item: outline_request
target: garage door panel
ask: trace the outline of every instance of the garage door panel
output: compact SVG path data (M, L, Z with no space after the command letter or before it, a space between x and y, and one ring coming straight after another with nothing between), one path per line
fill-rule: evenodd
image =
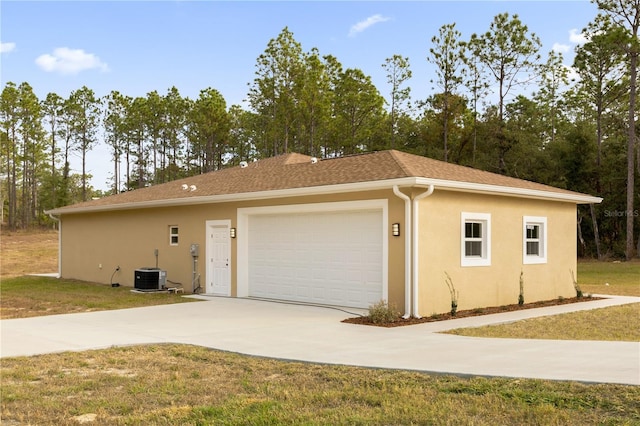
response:
M249 216L248 272L250 296L360 307L366 308L382 298L383 231L381 210L261 215Z

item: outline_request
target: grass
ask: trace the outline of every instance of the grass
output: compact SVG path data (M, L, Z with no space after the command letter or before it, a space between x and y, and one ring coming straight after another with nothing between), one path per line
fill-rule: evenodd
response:
M640 424L640 387L632 386L492 378L466 378L410 372L288 362L244 356L185 345L154 345L22 358L3 359L1 372L2 390L2 422L8 424L75 424L79 416L96 415L93 424L126 425L166 424L277 425L297 424L314 425L427 424L442 425L465 424L484 425L507 424L531 425Z
M640 425L640 387L522 379L466 378L401 371L298 363L251 357L185 345L151 345L3 359L0 368L0 423L9 425L24 424L80 424L83 419L93 419L91 424L110 425L185 424L260 425L302 424L309 425L429 424L438 425L461 424L487 425L502 424L537 425L546 424L578 425L591 424ZM15 249L7 250L13 239L2 236L1 318L7 318L112 309L187 301L180 296L163 294L132 294L129 289L65 280L16 276L29 272L52 272L56 270L29 270L34 255L47 252L37 237L28 236L39 249L31 250L29 244L13 244ZM578 278L584 292L640 295L637 280L640 263L605 264L579 262ZM583 318L569 314L546 319L547 323L526 324L525 329L547 334L557 323L565 338L577 338L574 332L594 328L603 323L608 327L640 328L636 323L639 304L591 311L597 317ZM616 336L617 331L607 328L600 335ZM517 337L525 337L524 331L510 331ZM46 267L48 260L44 259L37 264ZM624 335L616 340L628 340Z
M451 330L446 333L474 337L578 340L629 341L640 341L640 304L627 305L525 320L508 324ZM582 261L578 262L578 280L583 293L635 296L640 296L640 261L627 262L604 262Z
M0 236L0 248L1 252L0 275L1 279L36 273L55 273L58 269L58 233L52 230L22 231L12 232L2 229Z
M25 277L5 278L0 282L0 292L2 299L0 306L0 319L20 318L49 315L119 309L166 304L190 302L197 300L182 297L176 294L160 293L148 294L132 293L128 287L113 287L107 285L44 277L23 276Z
M574 340L629 341L640 342L640 303L626 305L545 317L529 319L507 324L451 330L446 333L451 334L478 337Z
M586 261L578 261L577 275L580 286L584 293L635 296L640 296L640 260L634 260L627 262L608 262Z

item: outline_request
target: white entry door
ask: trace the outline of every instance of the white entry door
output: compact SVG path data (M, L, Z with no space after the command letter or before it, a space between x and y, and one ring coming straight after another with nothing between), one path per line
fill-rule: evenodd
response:
M217 295L230 296L230 273L231 267L230 260L230 239L229 235L230 229L230 221L207 221L206 274L206 293Z

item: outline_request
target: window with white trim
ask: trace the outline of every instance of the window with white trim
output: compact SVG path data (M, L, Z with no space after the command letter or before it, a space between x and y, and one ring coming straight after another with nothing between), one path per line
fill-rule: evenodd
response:
M545 217L523 216L523 264L536 264L547 263L547 218Z
M179 241L179 227L177 226L169 226L169 244L173 246L177 246Z
M461 215L461 266L491 266L491 215L484 213L475 213L463 212Z

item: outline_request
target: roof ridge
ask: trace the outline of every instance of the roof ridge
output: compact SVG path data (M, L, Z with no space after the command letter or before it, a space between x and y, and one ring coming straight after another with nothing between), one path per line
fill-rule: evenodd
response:
M549 185L499 174L396 150L382 150L364 154L337 158L333 161L323 161L314 166L310 156L297 153L287 153L253 162L244 167L231 167L115 195L51 210L55 214L66 212L78 212L85 208L131 208L137 205L143 206L160 205L168 200L180 203L188 199L203 200L208 197L230 197L235 200L241 199L243 194L252 194L275 191L279 194L283 191L298 191L307 187L312 194L314 188L325 188L335 185L357 185L365 183L392 181L396 179L418 178L433 182L446 188L485 192L497 187L512 188L511 193L527 195L529 191L541 191L555 194L562 199L561 194L571 196L564 201L586 203L597 198ZM584 196L578 199L572 199L573 195Z
M311 161L312 156L305 154L297 152L290 152L283 154L284 156L284 164L291 164L302 163Z
M312 157L305 154L294 152L285 152L269 157L262 158L256 161L249 162L248 165L253 165L253 167L282 165L299 164L303 163L310 162Z
M414 176L417 174L412 171L411 167L404 162L400 157L403 155L412 155L407 153L393 149L382 152L388 152L389 154L395 162L401 169L406 176Z

